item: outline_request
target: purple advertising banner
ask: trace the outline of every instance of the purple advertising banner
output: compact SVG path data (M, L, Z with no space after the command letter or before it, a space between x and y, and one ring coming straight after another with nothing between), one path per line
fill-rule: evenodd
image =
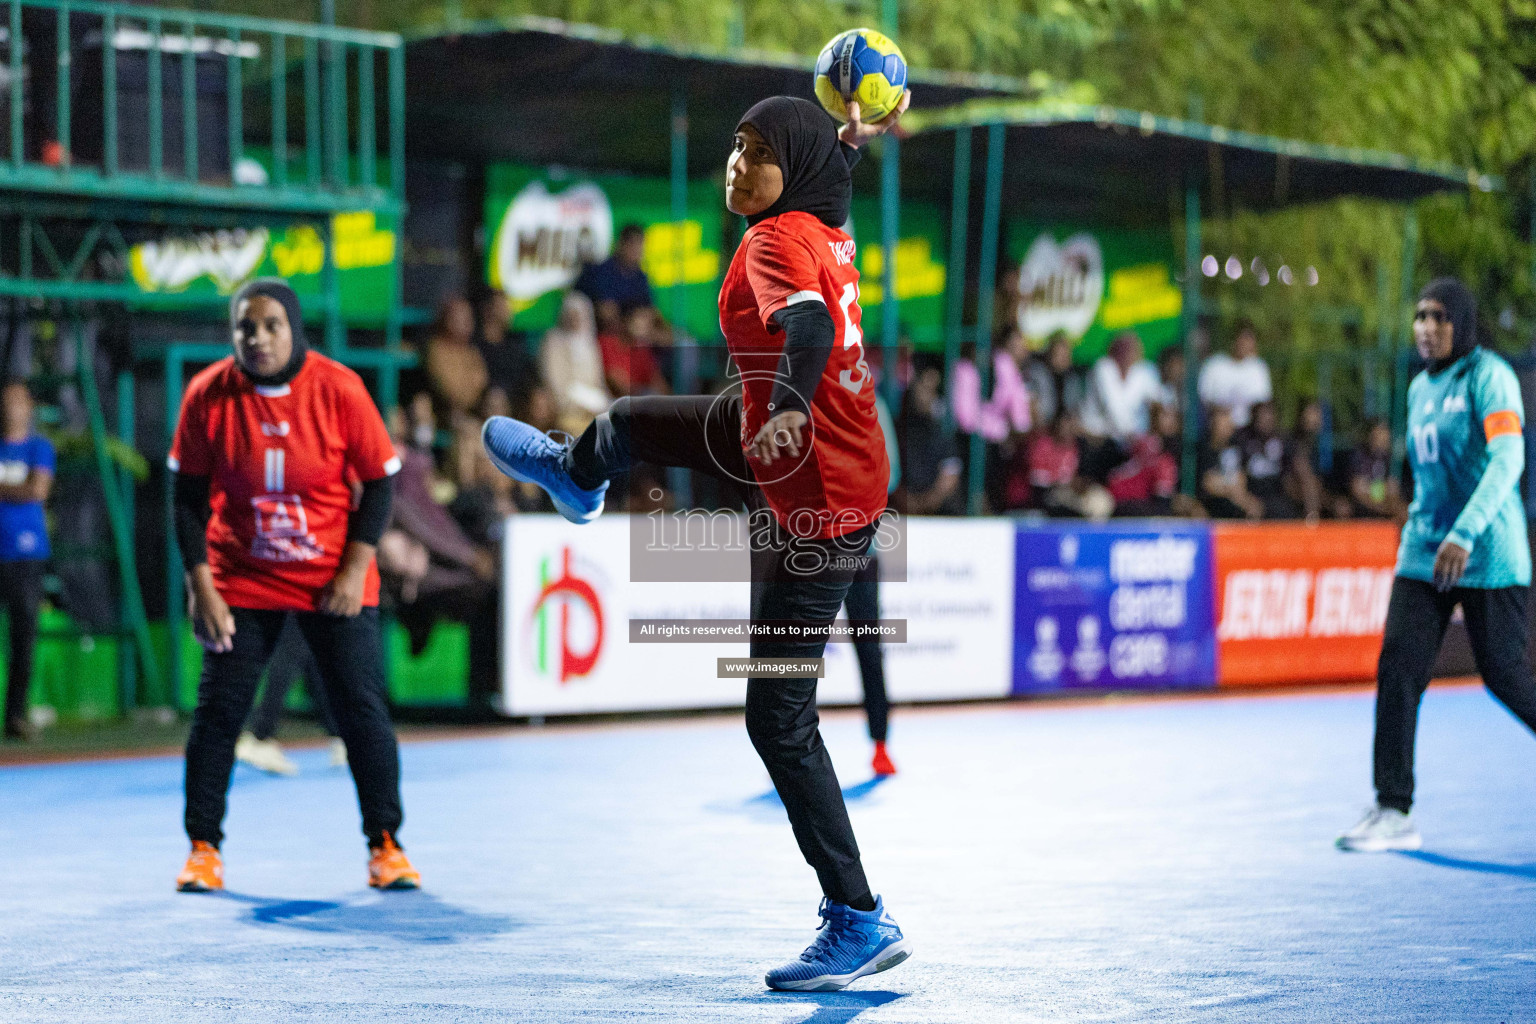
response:
M1129 521L1103 526L1078 523L1020 524L1016 534L1014 694L1081 688L1115 689L1215 685L1216 647L1213 612L1211 531L1206 525L1171 522Z

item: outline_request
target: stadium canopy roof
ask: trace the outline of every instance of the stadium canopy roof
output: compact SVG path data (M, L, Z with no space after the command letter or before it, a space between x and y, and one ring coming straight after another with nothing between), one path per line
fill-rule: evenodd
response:
M730 52L685 47L596 27L531 16L439 29L407 39L407 151L411 156L560 165L666 175L672 168L672 111L678 94L687 95L689 174L707 173L722 167L730 137L741 114L757 101L775 93L814 98L808 57L749 50ZM983 97L1020 96L1027 90L1022 81L996 76L914 71L911 76L915 107L948 106Z
M952 129L1004 125L1005 141L1002 205L1008 213L1027 212L1032 218L1108 222L1167 220L1182 217L1185 184L1200 182L1204 209L1271 210L1352 195L1401 202L1448 190L1496 191L1503 180L1446 163L1418 161L1393 153L1317 144L1256 134L1109 106L1012 101L978 100L943 108L915 110L903 120L910 137L903 143L902 195L949 196L955 187ZM986 139L977 137L970 172L979 182L986 164Z

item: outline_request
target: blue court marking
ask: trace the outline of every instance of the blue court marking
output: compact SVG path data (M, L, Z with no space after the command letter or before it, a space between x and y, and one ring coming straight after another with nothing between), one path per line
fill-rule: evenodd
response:
M365 887L367 854L348 773L327 768L324 749L296 751L302 774L290 780L236 773L224 843L228 895L176 894L172 883L184 857L179 757L0 769L0 1022L184 1021L223 1024L684 1022L788 1024L1025 1024L1061 1021L1230 1024L1392 1020L1396 1024L1529 1020L1536 964L1536 740L1479 689L1431 689L1421 711L1415 813L1427 850L1411 856L1340 854L1331 843L1369 801L1373 699L1367 692L1212 700L1004 705L896 712L890 744L903 772L887 782L868 779L869 744L860 713L828 712L822 729L842 778L868 876L915 947L910 961L839 994L766 993L763 972L798 955L815 933L819 892L736 716L535 730L403 746L404 844L425 879L421 893L376 893Z

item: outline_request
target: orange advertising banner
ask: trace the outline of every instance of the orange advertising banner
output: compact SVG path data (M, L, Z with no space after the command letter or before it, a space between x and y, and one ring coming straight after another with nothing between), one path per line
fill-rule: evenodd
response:
M1221 524L1213 529L1219 686L1364 680L1374 678L1391 590L1399 532L1391 523Z

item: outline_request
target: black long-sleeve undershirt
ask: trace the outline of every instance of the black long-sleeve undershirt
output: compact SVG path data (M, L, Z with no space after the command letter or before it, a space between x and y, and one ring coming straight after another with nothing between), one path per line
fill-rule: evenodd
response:
M387 476L371 481L364 482L361 486L361 494L358 506L350 515L348 521L347 540L376 546L388 525L390 519L394 486L394 476Z
M784 330L785 340L770 400L771 415L777 415L786 411L799 411L809 417L811 405L835 343L835 326L827 306L820 301L805 301L783 308L774 314L775 322Z
M207 562L206 532L211 513L209 502L210 488L210 477L175 472L173 484L173 522L175 534L184 565L190 569Z

